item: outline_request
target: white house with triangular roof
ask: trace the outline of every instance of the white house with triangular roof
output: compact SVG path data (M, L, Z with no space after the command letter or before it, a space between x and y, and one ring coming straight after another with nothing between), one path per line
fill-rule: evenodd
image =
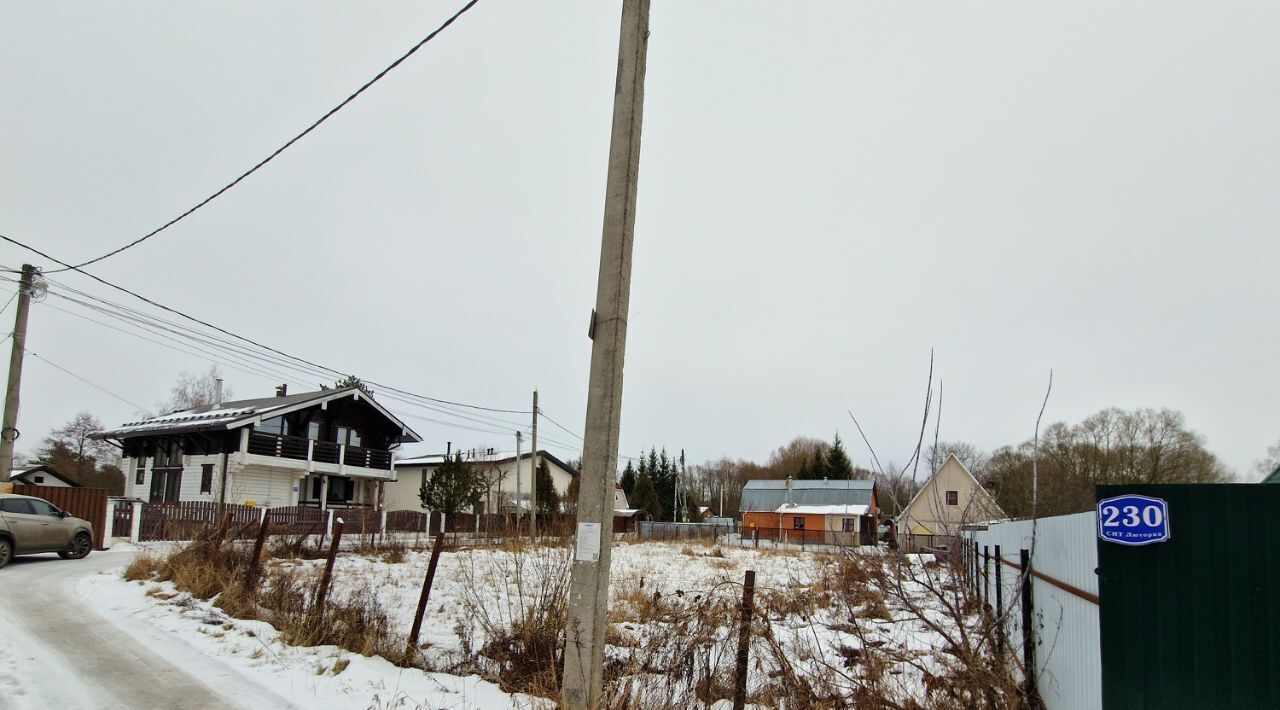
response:
M897 519L898 533L902 536L910 535L915 543L928 545L947 544L939 538L950 538L958 535L962 525L986 522L1006 518L1005 514L993 497L954 455L950 455L925 483Z

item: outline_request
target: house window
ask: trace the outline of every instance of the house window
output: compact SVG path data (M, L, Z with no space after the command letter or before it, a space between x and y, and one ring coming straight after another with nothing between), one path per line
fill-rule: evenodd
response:
M200 492L203 494L211 494L214 464L203 464L202 467Z
M182 475L182 468L172 468L166 469L153 467L150 491L150 502L175 502L179 500Z
M183 454L181 442L176 440L162 442L158 444L156 453L152 468L177 468L183 466Z
M344 477L330 476L329 481L326 499L326 503L349 503L352 499L354 491L354 480Z
M136 463L135 484L136 485L140 486L144 484L145 476L145 463L146 461L145 456L138 458Z
M946 504L950 506L958 505L958 491L946 491Z
M857 518L842 518L842 532L848 533L852 532L856 532L859 530Z
M801 530L805 529L805 518L801 517L794 517L793 520L793 528L797 530Z
M37 484L42 484L44 481L44 477L42 476L35 476L33 481Z
M354 491L354 482L351 478L336 476L327 476L328 483L327 494L324 496L326 503L349 503L352 499ZM322 498L323 483L321 477L312 478L312 499L318 501Z
M338 426L336 429L336 443L340 444L344 444L357 447L361 446L361 437L359 431L343 426Z
M282 417L276 417L264 420L259 424L255 426L255 431L267 434L284 435L284 422Z

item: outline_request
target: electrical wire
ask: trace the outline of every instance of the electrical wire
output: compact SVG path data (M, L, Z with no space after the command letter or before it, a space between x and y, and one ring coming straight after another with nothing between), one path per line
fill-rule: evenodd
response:
M107 307L67 296L58 289L49 291L59 298L148 333L151 337L97 320L52 304L45 304L53 309L123 334L185 354L214 360L230 369L270 379L282 379L291 384L304 382L294 376L271 367L277 365L303 373L304 378L315 373L273 359L253 361L255 353L246 351L233 344L228 349L219 341L205 339L160 326L150 322L170 323L162 319L157 319L125 307L126 313L118 313ZM403 404L463 420L468 423L453 422L396 410L391 410L417 421L424 421L448 427L491 434L506 435L512 431L491 428L497 426L508 426L523 430L524 425L482 415L468 415L392 393L383 392L382 397ZM548 439L548 443L567 450L576 450L574 446ZM196 345L180 341L175 335L192 340ZM110 302L95 298L99 303L110 304Z
M138 409L145 411L146 408L128 400L57 364L33 352L27 352L26 354L43 362L62 372L115 398Z
M150 305L264 350L317 368L341 379L349 376L349 374L284 352L235 333L143 296L131 290L106 280L5 235L0 234L0 239L12 243L37 254L45 258L74 270L104 285L132 296ZM531 410L520 410L496 408L442 399L414 393L370 380L364 380L368 385L439 404L497 413L530 414Z
M446 20L446 21L340 103L331 109L300 133L296 135L248 170L200 202L159 227L127 244L102 255L75 265L64 264L64 268L48 272L53 273L81 268L104 260L140 244L162 232L216 199L250 176L314 130L354 100L451 25L460 17L472 8L480 0L472 0Z
M555 426L581 441L585 441L583 437L565 427L550 417L539 407L539 416Z
M3 307L0 307L0 314L2 314L13 302L17 297L20 291L16 291L4 305Z

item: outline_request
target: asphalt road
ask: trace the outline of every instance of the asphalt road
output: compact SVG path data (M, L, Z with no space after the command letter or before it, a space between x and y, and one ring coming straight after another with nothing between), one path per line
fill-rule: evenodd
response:
M0 573L0 710L25 710L29 708L140 708L157 709L182 708L219 709L240 707L132 638L99 614L75 592L79 579L128 562L130 552L94 552L81 561L64 561L52 554L13 559Z

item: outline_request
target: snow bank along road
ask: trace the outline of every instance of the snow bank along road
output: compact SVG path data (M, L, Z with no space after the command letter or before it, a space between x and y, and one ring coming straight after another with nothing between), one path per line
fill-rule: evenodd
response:
M195 652L176 638L164 643L140 642L94 610L75 590L79 580L128 563L132 552L95 552L83 560L62 560L53 554L16 558L0 571L0 710L25 710L37 708L185 708L220 709L240 706L212 689L214 685L232 698L256 698L256 707L294 707L261 686L247 687L244 679L202 654L199 679L179 667L193 667L182 658Z

